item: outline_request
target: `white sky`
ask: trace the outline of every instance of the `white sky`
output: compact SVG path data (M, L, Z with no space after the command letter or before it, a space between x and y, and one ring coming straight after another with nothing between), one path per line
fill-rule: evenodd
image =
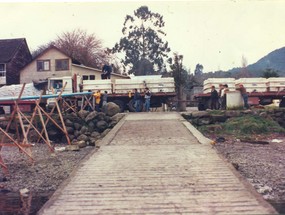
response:
M104 46L111 47L123 36L121 32L125 16L130 15L134 16L133 12L141 6L146 5L152 11L160 14L164 17L166 38L172 51L184 55L183 65L193 72L197 63L204 65L204 71L226 70L242 65L242 55L247 59L248 64L254 63L262 57L272 51L285 46L285 0L242 0L190 1L122 1L115 0L111 1L91 1L41 2L37 1L23 2L0 2L0 39L17 38L25 37L31 51L44 44L54 39L63 32L69 31L79 28L95 35L103 41Z

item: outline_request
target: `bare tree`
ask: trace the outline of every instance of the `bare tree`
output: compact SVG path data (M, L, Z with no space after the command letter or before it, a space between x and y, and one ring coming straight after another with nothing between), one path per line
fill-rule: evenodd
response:
M107 62L109 56L107 51L102 45L102 41L93 34L88 35L87 32L80 29L76 29L70 32L65 32L58 36L54 43L56 47L62 50L71 57L82 63L83 65L93 67L99 67L101 63Z
M105 63L109 62L110 58L110 53L107 49L102 46L102 41L95 36L95 34L87 34L87 32L80 29L76 29L70 32L63 32L61 35L57 36L56 40L48 43L39 47L35 52L31 55L36 56L51 45L53 45L65 53L74 60L75 60L86 66L97 68L99 68L101 63Z

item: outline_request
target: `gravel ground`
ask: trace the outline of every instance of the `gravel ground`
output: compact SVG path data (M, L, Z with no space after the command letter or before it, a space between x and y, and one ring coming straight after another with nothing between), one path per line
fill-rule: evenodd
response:
M232 137L224 138L227 140L224 142L220 142L215 145L216 150L233 164L233 165L255 188L258 192L262 194L265 199L269 200L280 201L284 202L285 200L285 152L285 134L273 134L266 136L259 136L258 139L264 141L268 141L270 144L258 144L254 143L242 142Z
M6 177L0 170L0 191L7 190L17 192L21 189L26 188L34 193L38 193L56 190L62 181L66 179L72 171L85 156L97 149L91 146L79 149L81 151L66 151L50 153L49 148L44 144L35 144L32 148L34 163L31 163L29 159L15 147L3 147L1 154L10 171L10 176ZM260 193L268 200L281 201L285 202L285 139L285 135L275 134L269 136L259 137L259 139L268 141L270 144L255 144L242 142L232 137L225 137L226 142L219 142L215 145L216 151L230 161L234 166L256 189ZM274 142L273 139L282 141L280 142ZM57 147L66 145L55 145ZM213 139L216 137L209 137Z
M67 178L72 171L85 156L95 150L95 147L87 146L89 147L82 148L78 151L64 151L51 153L47 145L45 144L36 144L32 147L32 151L34 162L32 162L24 153L20 153L17 147L3 147L1 154L4 161L8 167L10 175L6 177L3 173L3 171L0 171L0 191L7 190L17 192L21 189L27 188L30 191L34 193L39 193L49 191L55 191L63 180ZM60 144L56 144L55 147L62 147L67 145Z

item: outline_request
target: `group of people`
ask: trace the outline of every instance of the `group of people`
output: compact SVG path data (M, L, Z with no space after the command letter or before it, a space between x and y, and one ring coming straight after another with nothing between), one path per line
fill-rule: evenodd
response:
M226 84L220 84L219 87L219 93L215 88L215 86L212 86L211 89L211 102L210 107L212 110L216 110L219 109L224 110L226 109L227 99L227 94L229 91L228 85ZM249 109L248 99L248 95L246 91L246 88L242 85L244 84L238 84L240 85L236 86L236 90L240 91L242 97L244 102L244 108Z
M150 110L150 106L151 92L148 87L146 87L144 93L144 108L145 112L149 112ZM134 89L134 102L135 110L136 112L140 112L142 108L141 107L141 99L142 101L141 97L142 97L140 93L137 89Z

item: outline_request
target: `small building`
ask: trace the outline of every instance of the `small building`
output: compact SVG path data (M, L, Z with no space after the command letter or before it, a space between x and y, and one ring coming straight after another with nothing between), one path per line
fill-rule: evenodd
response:
M74 74L82 76L83 80L101 80L101 70L99 69L84 66L79 64L72 59L66 54L55 46L51 46L46 49L37 56L27 65L21 70L20 77L20 83L26 83L37 82L45 80L52 77L59 77L68 76L73 77ZM128 76L112 73L111 79L124 78L129 78Z
M20 84L20 70L26 65L32 61L32 57L25 38L20 38L18 39L1 39L0 42L0 86L16 84Z

